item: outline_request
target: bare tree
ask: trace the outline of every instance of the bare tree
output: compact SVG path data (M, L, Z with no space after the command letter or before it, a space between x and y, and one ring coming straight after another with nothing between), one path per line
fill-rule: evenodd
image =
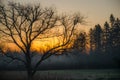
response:
M4 6L0 6L0 23L2 24L0 27L0 31L4 36L6 40L12 42L19 47L19 48L23 53L25 56L25 60L20 59L16 58L13 58L13 60L17 59L17 60L21 61L25 64L27 71L28 76L28 80L31 80L33 75L35 74L38 68L42 61L46 59L51 56L51 55L56 54L60 51L67 49L67 47L66 46L70 44L73 36L73 34L77 24L83 22L84 17L80 15L75 15L69 16L65 15L61 17L56 15L55 10L52 8L43 8L39 5L32 6L28 5L23 5L15 3L9 3L8 7ZM31 62L32 58L31 46L32 46L33 41L35 41L37 39L42 39L48 37L52 37L54 36L61 37L60 43L46 51L44 53L38 62L37 61L35 66L32 66ZM63 29L59 32L61 33L53 34L48 35L50 36L45 36L47 32L48 33L50 32L48 31L54 30L55 27L61 28ZM10 57L12 58L11 55Z

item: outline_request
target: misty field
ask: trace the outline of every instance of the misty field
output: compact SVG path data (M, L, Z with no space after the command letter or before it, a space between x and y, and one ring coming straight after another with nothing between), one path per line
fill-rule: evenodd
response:
M35 75L33 80L120 80L120 70L106 69L102 70L104 69L100 70L52 70L38 71L36 75ZM1 71L0 74L0 80L26 80L27 78L27 76L25 71Z

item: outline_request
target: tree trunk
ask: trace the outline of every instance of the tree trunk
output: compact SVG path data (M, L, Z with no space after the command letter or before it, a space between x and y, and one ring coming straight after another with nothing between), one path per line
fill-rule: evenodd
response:
M28 77L27 75L28 79L28 80L32 80L33 77L32 73L31 62L32 61L28 62L26 66L28 67L26 67L27 69L27 73Z
M32 70L28 70L27 72L28 78L28 80L32 80L33 78L32 74Z
M28 80L32 80L33 77L32 72L31 57L30 54L30 50L28 48L26 55L25 54L27 64L26 65L27 72L28 78Z

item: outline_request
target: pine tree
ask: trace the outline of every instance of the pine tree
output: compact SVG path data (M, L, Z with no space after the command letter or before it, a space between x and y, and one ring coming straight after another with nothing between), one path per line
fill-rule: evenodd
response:
M115 47L119 47L120 45L120 22L118 18L117 20L115 20L112 26L111 31L111 35L112 45L115 49Z
M89 32L89 36L90 46L90 52L93 52L94 48L94 30L91 28Z
M95 25L94 40L95 42L95 51L99 52L98 51L100 52L101 48L101 41L102 43L101 39L102 33L102 29L100 25L98 24L99 25Z
M114 22L115 22L115 18L113 14L110 15L110 21L112 27Z
M74 42L74 47L81 51L82 53L82 51L86 51L86 47L85 49L86 45L86 40L87 42L86 37L86 33L84 32L85 33L81 33L78 35L77 36L76 40Z
M104 24L103 33L102 37L102 41L103 51L107 52L108 51L109 51L110 46L111 42L110 37L110 27L108 22L106 21Z

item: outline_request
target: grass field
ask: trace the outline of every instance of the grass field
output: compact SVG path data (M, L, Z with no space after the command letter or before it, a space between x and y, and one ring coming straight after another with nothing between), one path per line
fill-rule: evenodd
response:
M38 71L36 75L34 76L34 80L120 80L120 70L108 69L104 69L100 70L52 70L42 71ZM7 80L26 80L27 78L26 71L1 71L0 74L0 80L4 80L2 79Z

